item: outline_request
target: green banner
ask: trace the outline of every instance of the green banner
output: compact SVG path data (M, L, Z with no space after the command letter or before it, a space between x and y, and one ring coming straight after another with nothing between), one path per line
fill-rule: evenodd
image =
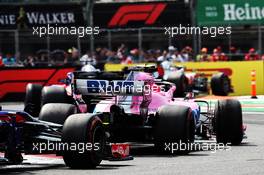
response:
M255 25L260 24L264 24L264 0L220 0L216 1L212 0L198 0L196 12L197 24L200 26L208 26L231 25L243 25L250 24Z

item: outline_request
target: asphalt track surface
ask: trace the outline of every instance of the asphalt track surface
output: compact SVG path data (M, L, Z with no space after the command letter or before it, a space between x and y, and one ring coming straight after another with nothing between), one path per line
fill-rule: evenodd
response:
M210 151L198 151L192 152L188 155L170 156L172 155L157 155L151 145L145 146L144 147L140 146L131 150L134 157L134 161L111 162L107 161L103 161L97 169L91 170L72 170L64 166L63 160L52 156L26 156L25 164L12 166L0 166L0 174L45 175L49 174L56 175L90 175L88 174L97 175L113 175L117 174L124 175L131 175L148 174L152 175L169 174L181 174L185 175L194 174L213 175L224 174L254 174L264 175L264 113L260 112L245 112L243 115L244 123L247 124L247 134L248 138L244 140L242 146L232 146L230 150L216 150L215 154ZM2 104L4 109L21 109L24 107L20 104Z

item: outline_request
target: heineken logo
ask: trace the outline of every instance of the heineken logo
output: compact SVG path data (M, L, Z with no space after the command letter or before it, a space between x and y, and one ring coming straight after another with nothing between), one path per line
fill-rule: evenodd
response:
M249 3L245 3L244 6L238 6L235 4L223 4L224 12L224 21L235 21L256 20L260 20L264 19L264 5L263 7L259 6L250 6L250 4Z

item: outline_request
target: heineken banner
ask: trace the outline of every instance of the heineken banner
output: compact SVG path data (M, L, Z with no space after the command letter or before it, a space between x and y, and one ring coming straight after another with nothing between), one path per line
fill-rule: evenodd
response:
M217 1L209 0L198 0L196 12L198 26L206 26L229 25L246 25L250 24L255 25L260 24L264 24L264 0L221 0Z

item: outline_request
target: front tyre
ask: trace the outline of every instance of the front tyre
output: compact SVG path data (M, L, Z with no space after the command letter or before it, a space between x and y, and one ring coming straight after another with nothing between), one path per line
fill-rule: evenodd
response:
M98 116L90 114L74 114L69 117L65 122L63 127L62 138L62 142L68 144L73 144L78 145L82 144L87 145L92 145L92 150L63 150L63 159L66 165L72 168L94 168L100 164L103 158L103 154L105 149L106 140L105 133L102 123Z
M175 84L176 86L176 90L174 92L174 97L184 97L186 92L188 89L188 80L184 73L180 72L174 72L170 74L169 75L167 79L167 81Z
M230 78L229 80L228 76L221 72L222 73L218 73L212 76L211 81L211 86L212 94L215 95L224 96L228 96L229 93L231 88L230 82Z

